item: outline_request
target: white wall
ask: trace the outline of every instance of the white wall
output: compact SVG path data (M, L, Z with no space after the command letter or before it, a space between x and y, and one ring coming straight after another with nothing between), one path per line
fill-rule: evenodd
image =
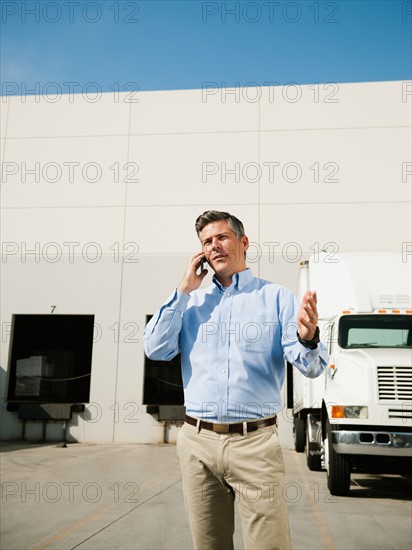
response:
M229 210L243 220L252 244L249 265L259 275L296 289L299 261L329 242L331 251L401 251L404 243L410 242L411 128L412 84L408 81L287 87L226 90L143 92L131 96L106 93L97 101L81 94L56 98L36 96L2 98L1 152L2 160L1 218L2 258L1 318L2 334L1 368L7 370L9 343L8 329L13 313L51 313L51 305L56 305L55 313L93 313L102 337L94 344L89 415L75 415L68 434L78 441L154 442L163 440L163 429L142 407L143 371L142 335L146 314L153 313L179 281L190 255L199 248L193 225L198 214L209 208ZM3 439L20 437L22 425L5 408L7 374L2 373ZM26 437L38 437L38 425L27 425ZM54 438L60 427L48 427L47 437ZM285 422L282 429L285 438L289 437L290 425ZM118 251L126 253L128 262L116 256ZM102 256L94 262L95 250ZM62 256L53 260L56 249Z

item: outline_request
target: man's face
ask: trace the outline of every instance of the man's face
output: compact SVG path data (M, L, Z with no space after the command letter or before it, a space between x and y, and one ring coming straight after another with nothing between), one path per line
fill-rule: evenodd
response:
M213 269L218 277L229 278L235 273L246 269L245 252L248 247L248 238L245 236L239 240L229 226L227 221L221 220L222 221L213 222L204 227L199 236L202 245L202 249L209 264Z

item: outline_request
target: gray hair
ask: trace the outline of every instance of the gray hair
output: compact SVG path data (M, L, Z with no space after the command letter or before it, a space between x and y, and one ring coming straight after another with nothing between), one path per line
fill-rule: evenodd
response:
M218 221L227 221L230 228L235 234L239 241L245 234L243 223L237 218L233 215L227 212L218 211L214 210L209 210L198 216L195 223L195 228L198 236L200 239L200 234L203 229L209 224Z

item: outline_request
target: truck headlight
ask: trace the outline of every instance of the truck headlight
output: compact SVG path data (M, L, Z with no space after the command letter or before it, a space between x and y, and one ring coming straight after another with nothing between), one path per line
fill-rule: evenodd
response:
M368 419L368 406L344 406L332 405L332 418L351 418Z
M345 406L345 417L348 418L360 418L364 419L368 418L368 407L364 406Z

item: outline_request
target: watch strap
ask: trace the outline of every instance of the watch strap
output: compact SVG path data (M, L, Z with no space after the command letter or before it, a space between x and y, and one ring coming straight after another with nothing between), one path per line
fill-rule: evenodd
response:
M300 337L298 332L296 333L297 335L298 341L305 347L313 350L317 348L317 345L320 341L320 331L318 326L317 325L314 336L311 340L305 340Z

